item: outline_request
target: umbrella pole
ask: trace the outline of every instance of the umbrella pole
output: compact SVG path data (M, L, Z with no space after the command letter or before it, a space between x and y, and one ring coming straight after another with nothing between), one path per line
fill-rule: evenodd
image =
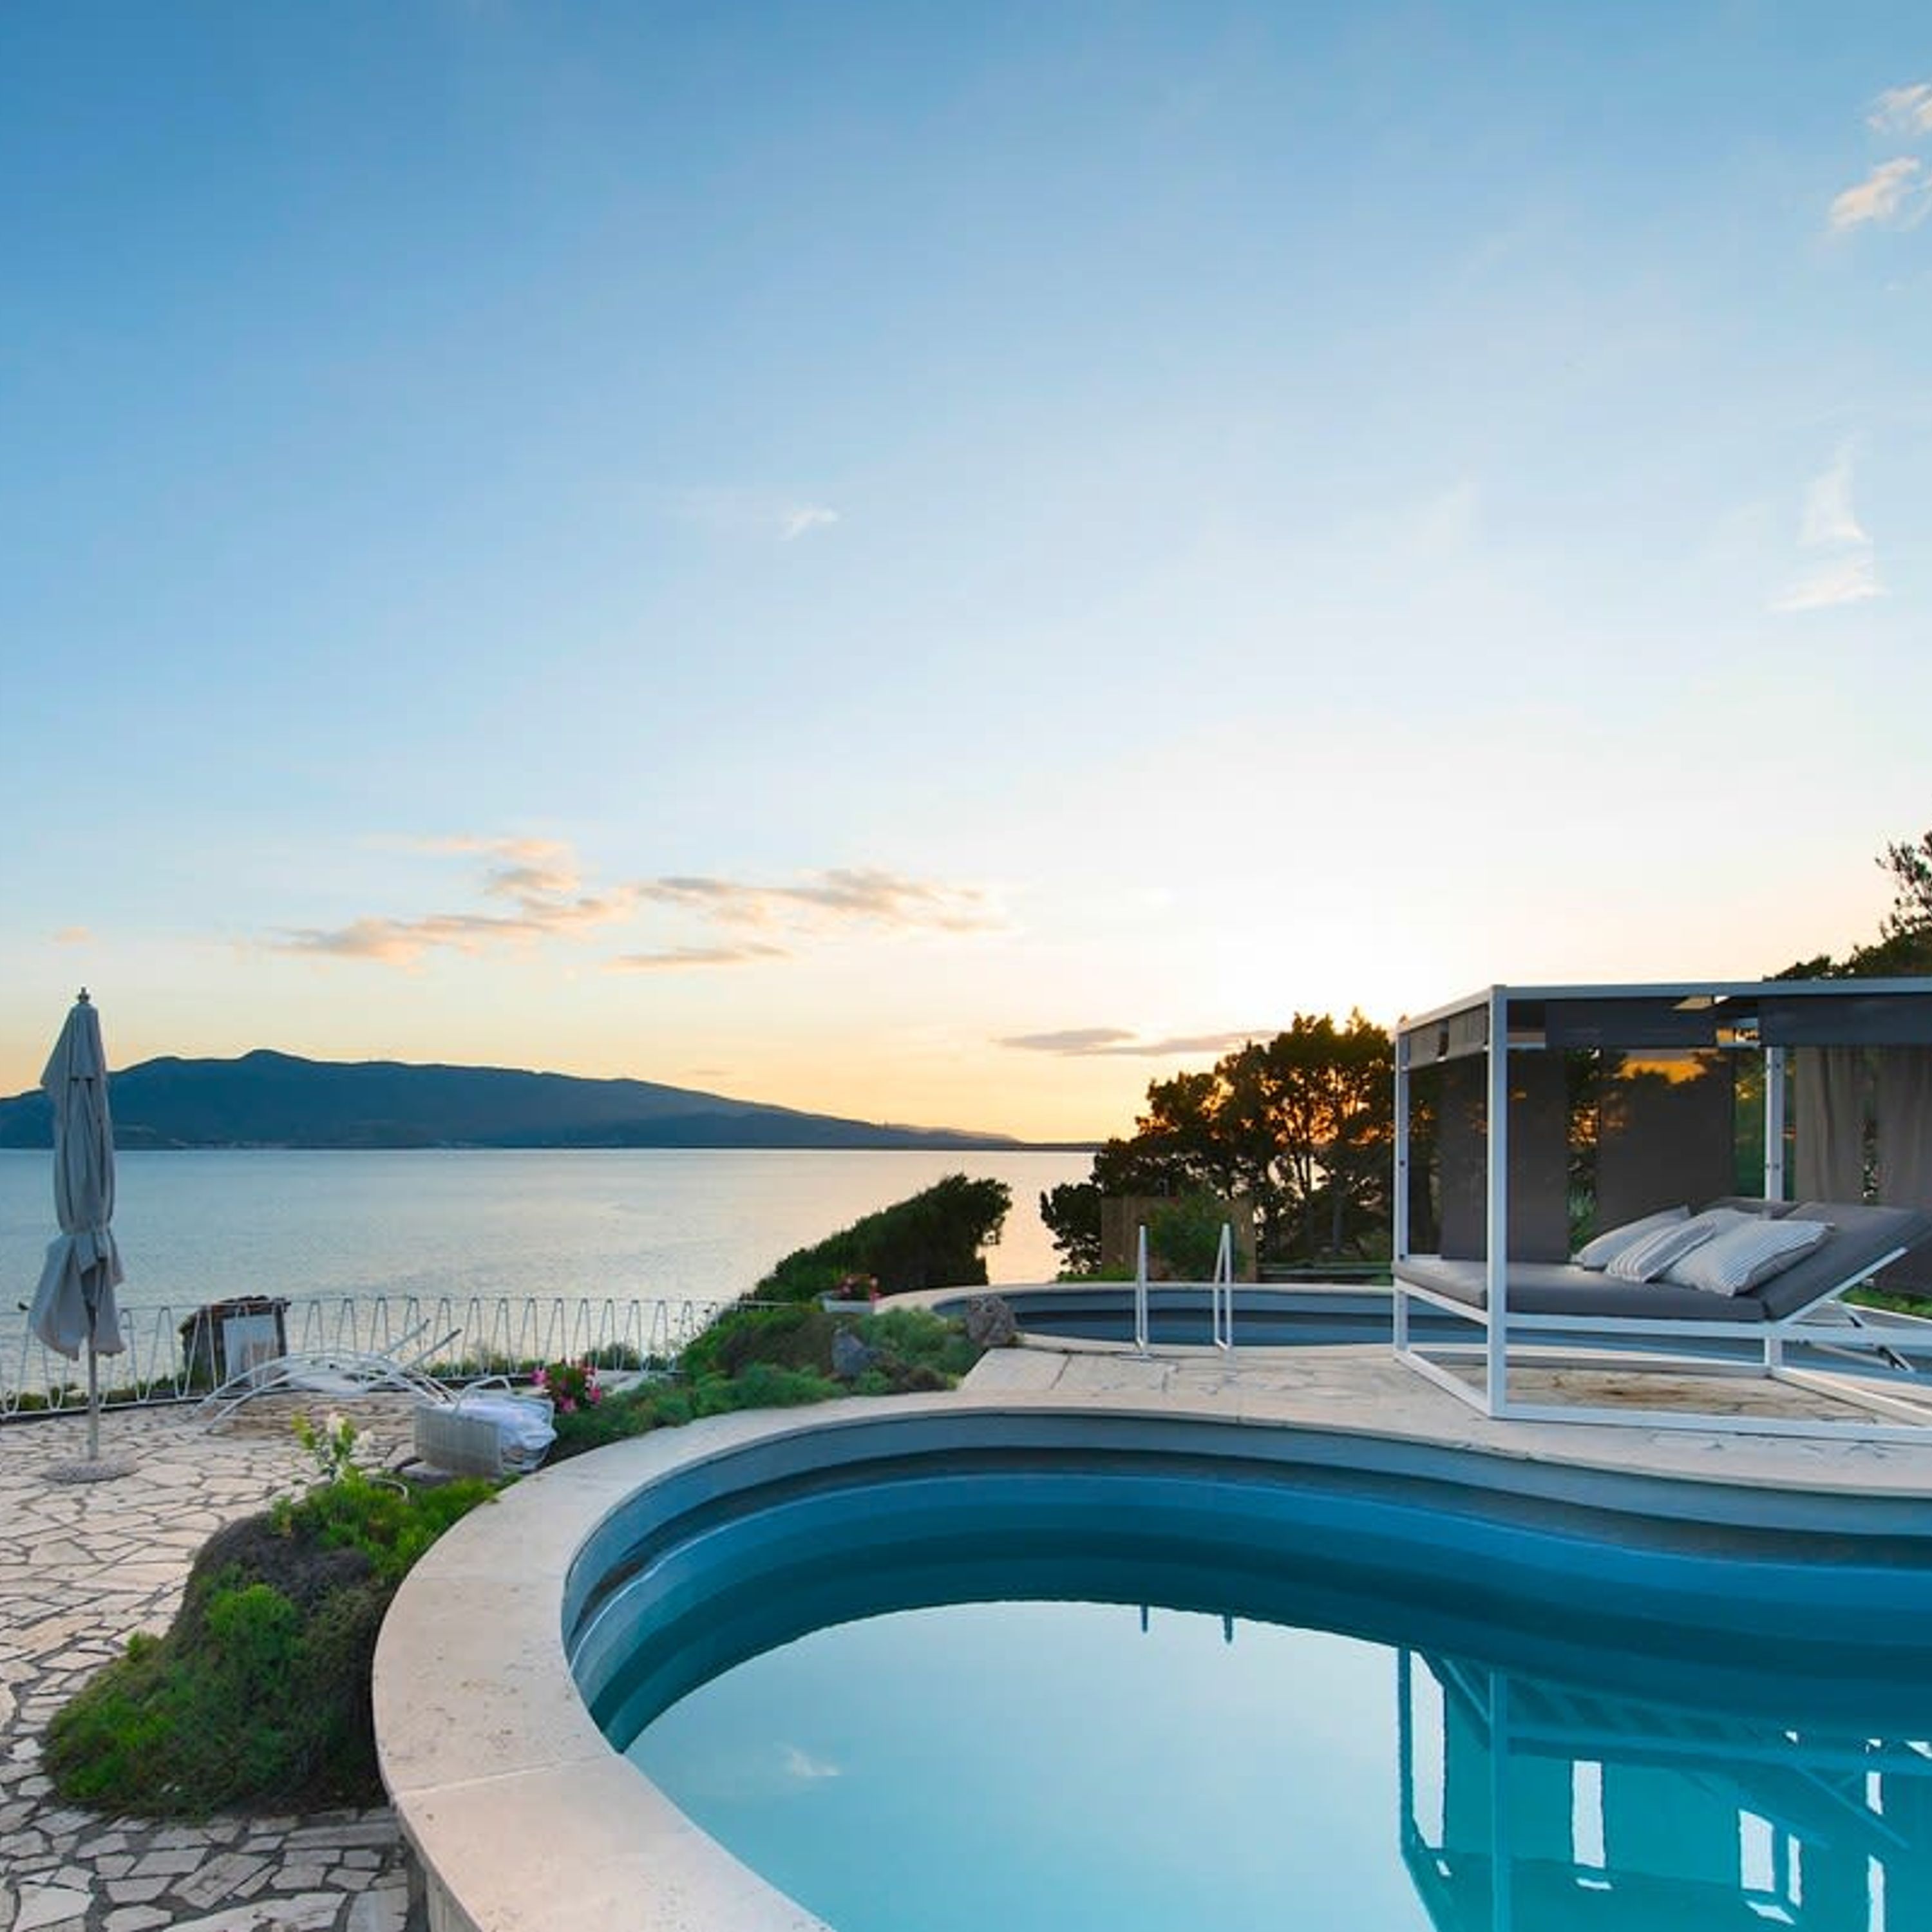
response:
M90 1462L98 1462L99 1456L99 1402L98 1356L93 1337L90 1334L88 1351L88 1421L87 1459Z

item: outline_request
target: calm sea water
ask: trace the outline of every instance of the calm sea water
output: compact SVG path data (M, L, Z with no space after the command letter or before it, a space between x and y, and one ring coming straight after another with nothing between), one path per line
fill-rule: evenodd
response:
M1084 1154L679 1150L309 1151L212 1150L123 1154L118 1161L115 1230L127 1271L124 1310L166 1304L182 1310L241 1294L721 1298L746 1292L782 1256L956 1172L1008 1183L1014 1199L1003 1240L987 1256L994 1282L1052 1280L1057 1262L1036 1207L1041 1190L1088 1174ZM43 1153L0 1150L0 1308L17 1322L16 1304L32 1299L46 1244L55 1234L50 1157Z

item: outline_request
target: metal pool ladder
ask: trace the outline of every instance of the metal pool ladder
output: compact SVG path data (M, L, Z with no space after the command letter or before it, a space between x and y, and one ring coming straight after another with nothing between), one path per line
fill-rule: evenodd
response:
M1233 1349L1234 1292L1233 1234L1232 1223L1224 1223L1220 1232L1213 1279L1208 1284L1211 1337L1214 1347L1225 1352ZM1136 1353L1144 1357L1150 1352L1150 1332L1148 1230L1144 1224L1138 1228L1134 1302L1134 1347Z

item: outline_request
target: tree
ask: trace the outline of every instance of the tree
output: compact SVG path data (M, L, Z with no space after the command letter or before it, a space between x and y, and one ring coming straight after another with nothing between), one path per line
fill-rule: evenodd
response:
M1879 938L1870 944L1856 947L1841 961L1827 953L1792 964L1775 976L1781 979L1905 976L1932 974L1932 831L1928 831L1915 843L1889 843L1876 862L1892 876L1894 890L1894 906L1881 922Z
M1932 972L1932 831L1927 831L1916 844L1889 844L1879 864L1892 874L1895 889L1893 908L1881 923L1881 938L1874 946L1862 950L1868 955L1882 955L1882 964L1869 970L1906 975Z
M1052 1234L1065 1270L1075 1274L1094 1274L1100 1267L1102 1230L1100 1187L1092 1181L1060 1184L1040 1194L1040 1217Z
M1329 1017L1296 1016L1288 1030L1267 1042L1251 1042L1226 1056L1208 1072L1185 1072L1152 1083L1132 1138L1110 1139L1096 1153L1090 1182L1042 1196L1042 1214L1070 1266L1092 1265L1098 1260L1100 1200L1103 1195L1178 1198L1204 1192L1252 1202L1262 1258L1280 1261L1340 1256L1378 1244L1388 1231L1392 1131L1393 1046L1388 1034L1355 1012L1342 1026Z

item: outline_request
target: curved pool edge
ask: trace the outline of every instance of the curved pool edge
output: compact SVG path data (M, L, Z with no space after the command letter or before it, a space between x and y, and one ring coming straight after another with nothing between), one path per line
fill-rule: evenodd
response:
M823 1932L820 1922L698 1829L599 1732L574 1680L564 1642L566 1577L602 1528L640 1509L668 1478L724 1498L770 1481L773 1467L814 1468L860 1459L889 1443L924 1452L997 1438L1020 1446L1240 1442L1243 1454L1294 1467L1447 1474L1467 1486L1674 1520L1927 1537L1925 1488L1862 1496L1736 1471L1653 1470L1577 1454L1558 1460L1537 1454L1534 1436L1495 1443L1261 1413L1231 1397L1188 1400L957 1394L840 1402L816 1408L731 1415L614 1445L519 1484L446 1535L407 1578L383 1626L374 1665L374 1702L380 1761L400 1825L422 1863L436 1932L521 1932L586 1923L650 1931Z

